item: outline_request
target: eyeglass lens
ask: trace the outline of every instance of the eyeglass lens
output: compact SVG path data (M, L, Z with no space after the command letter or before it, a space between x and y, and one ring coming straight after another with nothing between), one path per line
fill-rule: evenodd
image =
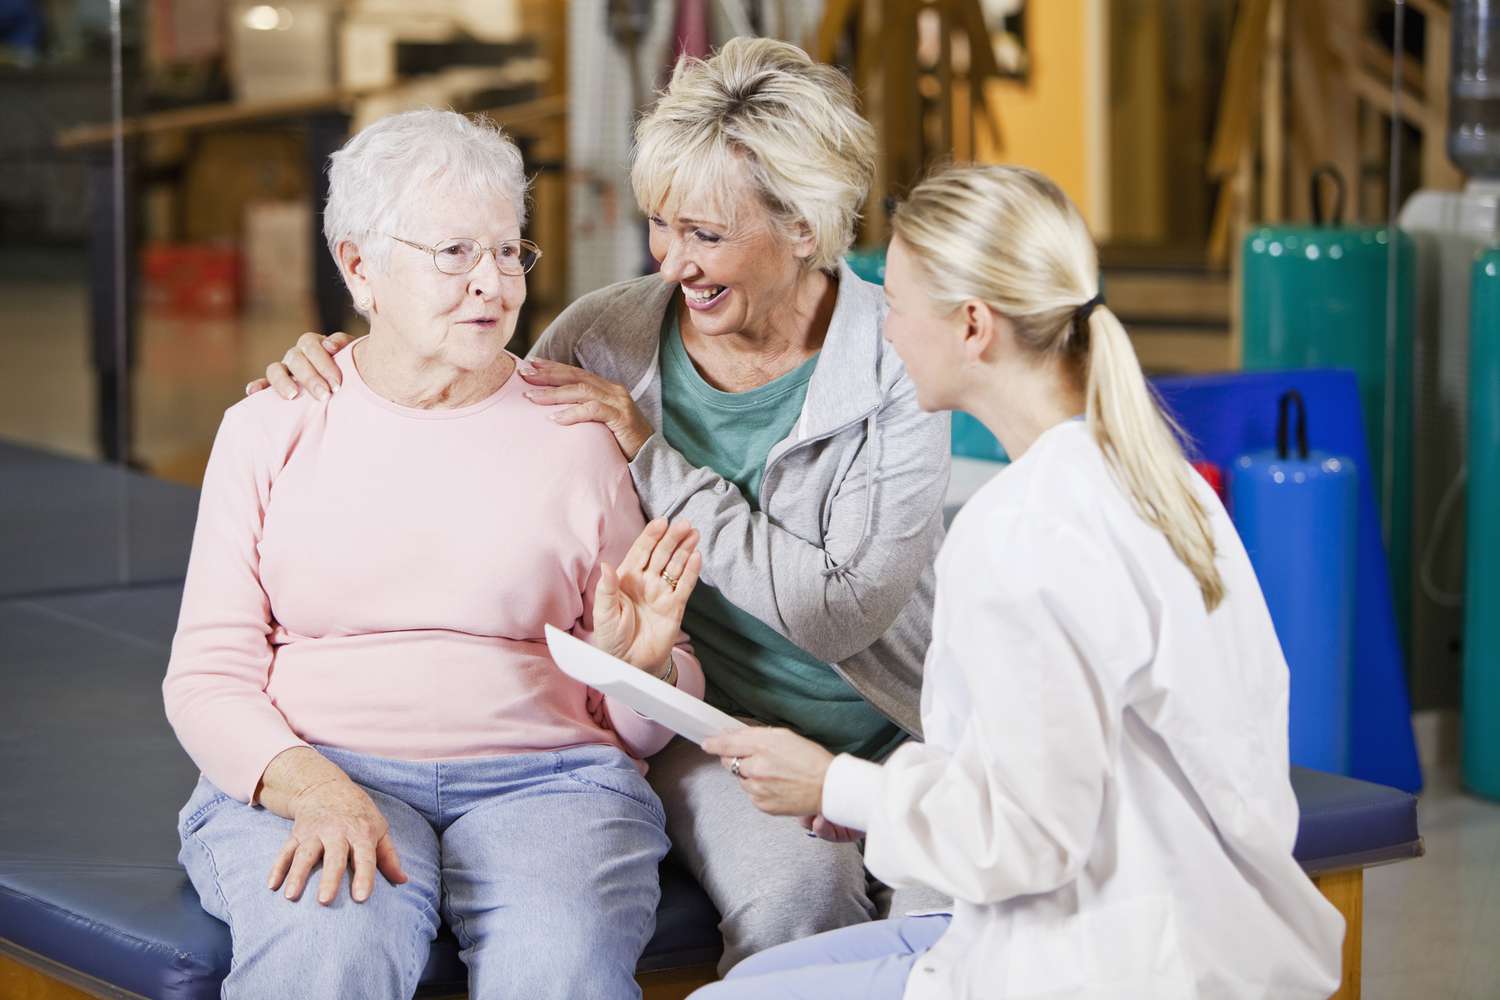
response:
M444 241L435 248L434 259L439 271L450 274L463 274L476 267L485 249L478 241L466 237ZM507 241L494 248L496 262L503 273L518 275L527 273L537 261L538 253L529 246L518 241Z

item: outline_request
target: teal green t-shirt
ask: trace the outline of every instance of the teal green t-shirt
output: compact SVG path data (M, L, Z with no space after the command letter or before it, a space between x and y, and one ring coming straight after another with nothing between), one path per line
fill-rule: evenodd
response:
M834 670L725 598L718 590L701 582L690 598L683 623L707 676L706 701L726 712L797 730L832 751L879 760L905 738L901 730L865 700ZM674 307L664 323L661 352L663 414L662 433L665 441L696 466L708 468L737 486L754 509L760 509L760 487L769 450L789 435L799 417L817 358L757 389L735 393L719 391L702 379L682 344Z

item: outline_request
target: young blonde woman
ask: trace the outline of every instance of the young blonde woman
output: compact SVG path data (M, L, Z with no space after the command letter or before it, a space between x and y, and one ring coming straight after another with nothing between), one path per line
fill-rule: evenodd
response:
M936 608L922 696L926 744L907 744L881 764L830 753L789 732L758 728L710 743L761 810L866 832L865 862L874 875L895 886L925 885L955 897L953 914L900 919L826 933L751 957L699 998L1109 998L1113 1000L1326 997L1338 986L1342 920L1294 863L1297 808L1288 780L1286 666L1248 559L1222 507L1186 463L1170 420L1156 407L1124 330L1100 296L1095 248L1077 211L1055 185L1031 171L1002 167L950 168L918 186L896 217L888 264L886 337L904 361L924 410L965 409L981 418L1016 460L972 499L956 520L938 559Z

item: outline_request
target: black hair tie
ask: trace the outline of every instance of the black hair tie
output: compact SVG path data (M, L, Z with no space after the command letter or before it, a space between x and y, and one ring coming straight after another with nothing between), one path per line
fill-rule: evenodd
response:
M1086 349L1089 342L1089 334L1088 321L1095 308L1105 304L1104 294L1102 288L1094 296L1076 308L1073 319L1075 343L1079 349Z
M1078 306L1075 314L1077 322L1082 323L1086 323L1094 309L1098 306L1106 304L1102 289L1090 299Z

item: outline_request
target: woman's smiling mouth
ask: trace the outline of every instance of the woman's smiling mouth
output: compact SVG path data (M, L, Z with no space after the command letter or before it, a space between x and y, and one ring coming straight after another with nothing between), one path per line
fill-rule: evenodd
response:
M728 290L727 286L715 285L696 288L685 285L681 285L685 301L689 308L695 310L709 310L718 305L725 297Z

